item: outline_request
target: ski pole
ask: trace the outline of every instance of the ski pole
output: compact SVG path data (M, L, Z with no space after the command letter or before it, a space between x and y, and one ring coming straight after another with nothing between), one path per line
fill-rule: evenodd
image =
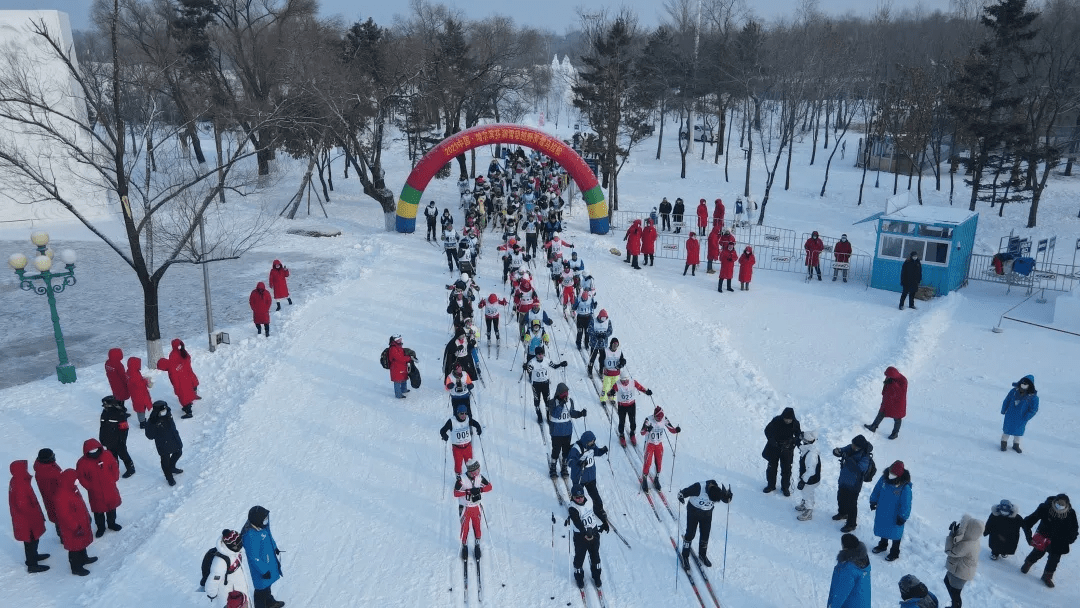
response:
M485 527L487 527L490 534L490 524L486 515L486 511L483 506L482 502L479 506L485 523Z
M674 466L676 462L677 452L677 444L679 435L678 432L675 436L675 444L672 450L672 459L669 478L669 487L672 487L674 470Z
M551 514L551 576L554 581L554 535L555 517L553 511ZM551 599L554 600L554 596L551 596Z
M487 458L486 459L486 454L482 438L482 435L478 435L477 437L479 440L482 456L484 460L485 463L489 462Z
M518 355L518 353L520 349L515 348L515 354L511 364L509 372L513 370L515 365L516 365L516 359Z
M681 565L680 563L681 555L678 548L676 548L676 561L675 563L676 567L674 575L675 577L675 588L677 592L679 579L678 575L678 571ZM677 534L681 528L681 502L679 506L676 534ZM685 536L679 539L685 541Z
M443 471L442 478L445 482L445 477L447 458L447 450L448 452L450 446L446 445L444 451L444 456Z
M730 518L730 501L727 505L727 518L725 524L725 531L724 550L722 574L722 578L721 589L723 590L726 579L726 567L727 555L728 541Z

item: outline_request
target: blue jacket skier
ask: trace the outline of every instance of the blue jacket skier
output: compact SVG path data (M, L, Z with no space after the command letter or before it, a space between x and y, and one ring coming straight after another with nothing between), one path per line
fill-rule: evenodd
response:
M593 431L585 431L571 448L567 457L570 468L570 474L572 486L584 486L595 505L596 513L604 514L603 502L598 493L596 486L595 458L602 456L608 453L608 447L596 447L596 439Z
M552 448L549 464L549 474L551 478L556 478L556 462L560 464L560 473L564 478L569 475L567 459L571 448L571 441L573 430L573 424L572 420L586 416L587 409L575 410L573 399L569 397L567 384L560 382L557 386L553 398L547 401L546 405Z

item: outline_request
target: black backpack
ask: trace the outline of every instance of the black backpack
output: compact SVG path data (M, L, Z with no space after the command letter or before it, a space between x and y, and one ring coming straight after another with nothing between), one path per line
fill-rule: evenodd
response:
M388 356L389 354L389 348L387 348L382 351L380 358L380 363L383 368L389 370L390 368L390 364Z
M228 576L231 571L231 564L228 557L219 551L215 547L208 550L204 555L201 566L201 572L200 587L204 587L210 573L212 565L214 559L219 557L226 561L226 571L223 584L228 584Z
M866 472L863 477L863 482L872 482L876 476L877 472L877 467L872 454L872 450L868 450L867 455L869 459L869 464Z

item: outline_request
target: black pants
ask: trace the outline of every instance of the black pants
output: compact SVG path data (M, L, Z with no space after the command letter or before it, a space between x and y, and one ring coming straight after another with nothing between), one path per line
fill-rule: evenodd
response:
M778 464L781 472L781 488L790 491L790 486L793 456L793 450L789 449L778 449L768 460L766 475L767 484L771 487L776 487L776 476Z
M683 215L673 215L673 221L677 224L681 224L683 221ZM681 233L681 227L676 227L675 232L677 233Z
M671 226L670 219L670 214L665 213L661 213L660 215L662 226L661 230L665 231L670 230Z
M104 447L113 453L118 459L124 463L125 467L129 470L134 468L133 463L128 451L126 443L128 430L121 430L119 433L122 441L105 444Z
M489 340L493 329L497 340L500 340L499 325L500 317L485 317L485 323L486 335Z
M952 603L951 608L962 608L961 589L954 589L949 583L949 577L947 573L943 580Z
M73 571L87 564L90 559L85 548L78 551L68 551L68 561Z
M106 526L116 526L116 510L114 509L106 512L93 512L93 518L98 532L103 531Z
M591 370L595 361L601 353L602 347L597 347L591 349L589 361L587 367L588 370Z
M562 464L567 457L571 446L571 441L572 437L570 435L562 436L553 436L551 438L552 447L551 456L552 461Z
M1044 575L1048 574L1051 575L1055 572L1061 558L1062 554L1051 552L1049 555L1047 563L1044 569ZM1039 561L1047 552L1036 549L1033 549L1029 555L1025 558L1025 562L1030 562L1033 564Z
M541 402L545 403L549 400L550 385L549 381L543 381L541 382L533 382L532 387L534 399L534 407L539 411ZM536 363L543 366L543 363L538 363Z
M176 452L170 453L159 454L161 467L167 481L173 481L173 472L176 468L176 465L182 455L182 449L178 449Z
M872 424L870 425L875 432L885 417L886 417L883 411L879 410ZM899 418L893 418L893 427L892 434L897 436L903 420Z
M905 298L907 298L909 307L914 309L914 297L918 287L917 285L915 286L903 286L902 288L903 290L900 299L900 307L903 308Z
M432 219L428 219L427 224L426 239L433 239L437 238L436 229L437 223Z
M266 608L277 600L272 596L271 587L267 587L264 589L254 589L252 595L252 608Z
M861 490L861 485L857 486L839 486L837 494L838 510L839 513L847 516L847 524L853 526L857 524L858 505L858 501Z
M699 527L701 534L699 544L699 554L704 554L708 543L711 531L712 515L712 510L704 510L696 508L692 505L688 505L686 510L687 516L686 523L687 525L684 537L684 543L686 547L692 542Z
M691 269L691 274L692 276L696 276L696 265L686 264L684 268L683 276L685 276L688 269Z
M583 344L583 339L592 321L592 315L579 315L576 316L576 336L575 341L577 349L581 349Z
M590 540L586 539L584 533L580 532L573 533L574 553L574 559L573 561L575 570L581 570L587 553L589 557L592 577L598 579L601 573L601 569L599 551L599 534Z
M654 264L654 258L655 258L654 254L643 254L644 265L653 266Z
M584 488L587 493L594 504L594 512L603 519L606 520L606 513L604 509L603 502L598 492L595 479L594 480L583 483Z
M531 256L535 256L537 250L538 242L537 233L526 233L525 240L526 240L525 249L527 254Z
M818 279L820 280L822 276L821 273L820 265L808 265L808 277L813 277L814 272L816 269Z
M637 255L632 255L631 258L631 264L632 268L636 269L640 269L639 260L638 261L639 256Z
M630 422L630 432L632 436L636 430L636 402L632 402L628 405L624 405L620 404L617 406L619 423L618 424L618 431L620 436L622 436L624 432L625 422L628 417Z
M445 252L447 259L448 267L450 271L453 271L458 259L457 256L457 251L452 249L446 249Z

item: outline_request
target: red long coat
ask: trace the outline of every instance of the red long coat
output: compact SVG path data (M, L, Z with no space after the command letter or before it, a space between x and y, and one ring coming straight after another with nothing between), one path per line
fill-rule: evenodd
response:
M94 513L102 513L118 508L122 502L117 486L120 475L116 458L111 452L104 448L98 440L92 438L86 440L83 445L83 456L77 461L76 470L80 482L86 490L89 498L90 508ZM88 454L95 449L102 449L99 458L94 458Z
M76 485L77 475L76 470L68 469L61 474L60 483L55 500L57 520L63 546L67 551L79 551L85 549L92 543L94 538L91 526L91 518L85 502Z
M390 376L392 382L402 382L408 379L408 364L411 359L411 357L405 353L403 347L399 344L394 344L389 346L389 351L388 356L390 364Z
M270 310L273 299L270 293L263 282L259 282L256 287L251 293L249 297L249 306L251 307L253 315L253 322L256 324L270 324Z
M643 254L650 255L655 255L655 245L658 235L654 225L650 222L646 222L646 226L642 232L642 246L641 250Z
M720 198L715 199L713 214L714 225L722 226L724 222L725 212L725 207Z
M190 379L183 365L179 363L173 363L171 359L160 358L157 363L157 369L161 371L167 371L169 379L175 394L181 406L187 406L193 403L197 395Z
M849 261L852 251L852 247L849 241L845 241L841 240L836 243L833 250L835 261L845 263Z
M708 221L709 213L707 206L703 198L699 203L697 210L698 227L704 227L708 225Z
M269 281L270 287L273 291L274 298L280 299L289 297L289 292L286 279L290 276L289 270L283 266L279 260L274 260L272 268L269 275Z
M748 246L740 257L739 260L739 281L742 283L748 283L752 281L753 267L756 261L751 247Z
M28 471L28 463L25 459L11 462L10 469L12 476L9 485L9 506L12 519L13 532L16 540L20 542L31 542L40 538L45 532L45 519L39 502L31 484L31 477Z
M723 250L719 257L720 262L719 279L732 279L734 274L734 268L735 264L738 259L738 254L734 249L729 247Z
M113 348L109 350L107 360L104 366L106 375L113 396L120 401L125 401L130 397L127 385L127 376L124 368L123 355L121 348Z
M806 250L806 266L818 266L820 263L820 254L824 248L824 245L820 238L813 236L808 238L804 245L804 249Z
M135 412L146 412L151 409L152 403L146 379L142 376L141 367L142 363L140 358L136 357L129 357L127 364L127 384L132 402L132 406Z
M707 260L712 261L719 259L721 250L720 243L720 231L718 227L714 227L710 233L707 240Z
M57 522L55 502L55 498L60 485L61 468L55 462L49 463L43 463L36 460L34 464L34 474L42 500L48 520L51 522Z
M173 350L170 352L169 359L170 363L179 364L183 369L184 374L188 376L194 390L198 389L199 381L192 368L190 355L186 350L184 343L178 338L172 340L171 345Z
M890 366L885 371L886 379L882 391L882 401L880 410L887 417L900 419L906 417L906 397L908 381L895 367Z
M627 242L627 250L630 255L640 255L641 251L641 244L642 230L640 220L635 220L628 229L624 238Z
M685 244L686 252L686 264L691 265L695 265L700 263L700 243L692 232Z

